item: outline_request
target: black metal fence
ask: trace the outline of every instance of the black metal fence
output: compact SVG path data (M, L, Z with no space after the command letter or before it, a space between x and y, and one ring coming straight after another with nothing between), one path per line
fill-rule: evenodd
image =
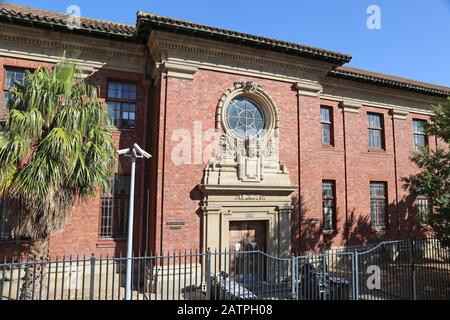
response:
M137 256L132 258L132 300L279 300L341 300L442 299L450 299L450 252L436 239L384 241L376 245L356 249L328 250L318 254L306 256L274 257L262 251L228 252L182 252L164 255ZM36 300L123 300L125 296L125 273L127 259L122 257L82 257L78 256L47 261L23 261L19 259L5 259L0 265L0 300L13 300L25 297Z

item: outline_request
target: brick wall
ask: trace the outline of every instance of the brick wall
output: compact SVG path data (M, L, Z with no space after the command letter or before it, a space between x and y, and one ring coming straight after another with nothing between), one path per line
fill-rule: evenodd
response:
M193 80L162 77L159 118L159 152L157 170L157 184L154 189L156 200L154 215L156 221L154 236L155 250L169 251L201 248L201 212L199 207L201 196L196 188L201 181L207 158L200 164L173 165L170 152L180 141L170 141L174 130L185 129L193 134L194 121L201 121L204 131L214 127L215 108L222 94L236 81L256 81L272 96L280 115L280 160L286 162L293 185L300 185L300 190L292 195L295 211L293 217L293 250L316 250L322 247L352 245L375 241L379 236L394 237L406 237L411 234L422 235L427 232L415 221L412 208L413 202L403 187L402 177L417 171L414 164L409 160L413 147L412 118L427 119L422 115L410 114L406 120L394 120L387 109L364 106L356 113L343 113L338 102L297 95L291 84L277 81L203 70L198 70ZM371 181L386 182L388 203L387 213L388 227L384 230L374 230L370 225L370 191L369 186ZM337 232L326 233L322 232L322 180L336 180ZM384 119L385 150L377 151L369 150L367 132L367 112L381 113ZM329 147L321 145L320 104L332 107L334 127L334 146ZM171 230L166 222L183 220L185 224L181 230ZM194 145L190 149L194 160ZM429 145L433 147L432 138Z
M50 247L51 255L56 256L75 254L93 254L100 255L125 253L126 245L124 241L107 240L99 239L100 213L100 194L86 201L77 201L74 205L73 211L62 230L55 232L50 239ZM143 74L131 73L105 69L100 69L89 78L87 82L99 88L99 95L102 100L106 100L108 80L113 80L133 82L137 84L137 99L136 130L113 130L113 135L116 142L117 148L127 148L136 142L143 146L145 145L145 120L147 116L147 102L148 86L143 79ZM15 67L35 69L40 66L45 67L51 67L51 64L20 59L0 58L0 87L4 87L6 67ZM141 236L142 210L144 199L143 188L139 186L136 190L135 211L135 236L136 250L139 250ZM18 241L0 242L0 256L20 255L27 247L26 242ZM144 173L143 163L138 160L136 171L136 185L143 183ZM125 158L120 161L122 174L130 174L130 161ZM0 105L3 106L3 92L0 99Z
M401 178L417 171L409 157L413 149L412 118L427 119L423 115L409 114L406 120L393 119L388 110L363 106L358 113L343 113L338 102L311 97L298 96L291 83L198 69L193 80L167 78L163 73L160 79L151 85L139 74L100 69L90 77L89 82L99 87L100 97L105 100L108 79L137 82L138 88L137 123L135 131L113 131L118 148L127 148L135 142L147 147L154 157L144 165L141 159L137 165L135 236L136 250L159 251L200 249L202 236L200 201L202 196L198 189L208 157L197 163L193 142L191 146L191 163L180 165L173 164L171 153L179 141L171 141L175 130L184 129L194 135L194 121L201 123L203 132L214 127L216 106L223 93L236 81L256 81L270 94L278 109L280 121L280 160L285 162L289 170L292 184L300 186L300 190L292 195L294 207L292 238L294 250L316 250L321 247L357 244L374 240L379 233L370 227L369 214L370 210L369 181L385 181L388 187L388 236L404 237L412 234L421 235L425 232L414 220L412 206L413 200L402 187ZM53 255L93 253L100 254L116 254L126 248L124 243L111 240L100 240L98 236L100 212L98 195L85 202L76 202L71 216L62 230L55 233L51 239L51 251ZM322 219L322 181L326 180L336 180L337 214L337 232L323 234L321 229ZM368 150L367 132L367 112L381 113L384 117L386 150L376 152ZM330 106L333 110L334 146L329 147L321 145L320 104ZM32 68L50 65L26 60L0 58L0 86L4 86L4 66ZM0 243L0 256L22 252L26 247L26 243ZM173 230L166 224L171 221L185 221L181 229ZM121 159L122 173L129 174L130 167L128 159ZM430 137L429 142L431 149L436 146L435 140ZM203 149L209 142L204 142ZM152 107L147 113L148 105Z

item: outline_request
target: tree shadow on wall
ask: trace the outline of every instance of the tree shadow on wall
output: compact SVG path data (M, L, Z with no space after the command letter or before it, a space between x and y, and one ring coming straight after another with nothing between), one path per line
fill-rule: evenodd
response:
M203 195L198 185L197 184L190 192L190 199L194 201L197 201L197 205L198 207L195 213L199 220L199 226L200 226L198 231L199 233L199 247L202 251L204 245L203 240L203 227L204 229L203 222L203 216L202 205Z

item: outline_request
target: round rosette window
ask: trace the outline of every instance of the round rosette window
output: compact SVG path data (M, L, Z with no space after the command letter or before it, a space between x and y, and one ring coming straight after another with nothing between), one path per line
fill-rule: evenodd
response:
M262 135L265 128L266 121L263 109L253 100L246 97L237 97L232 100L228 106L226 114L228 127L229 127L233 134L242 139L250 137L254 137L258 138Z

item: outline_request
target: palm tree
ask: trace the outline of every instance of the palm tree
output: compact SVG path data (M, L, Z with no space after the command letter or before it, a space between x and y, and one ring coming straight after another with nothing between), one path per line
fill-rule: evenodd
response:
M15 235L29 241L29 260L40 261L36 268L27 268L21 291L21 299L31 299L31 288L37 292L46 292L45 283L45 265L49 258L49 238L52 232L62 228L76 199L84 200L109 187L117 167L115 143L109 130L109 120L103 104L98 98L96 89L86 84L79 76L78 68L72 63L64 59L50 70L46 68L39 68L32 73L28 72L23 84L17 83L13 90L14 98L5 127L0 133L0 197L8 198L13 204L11 228Z

